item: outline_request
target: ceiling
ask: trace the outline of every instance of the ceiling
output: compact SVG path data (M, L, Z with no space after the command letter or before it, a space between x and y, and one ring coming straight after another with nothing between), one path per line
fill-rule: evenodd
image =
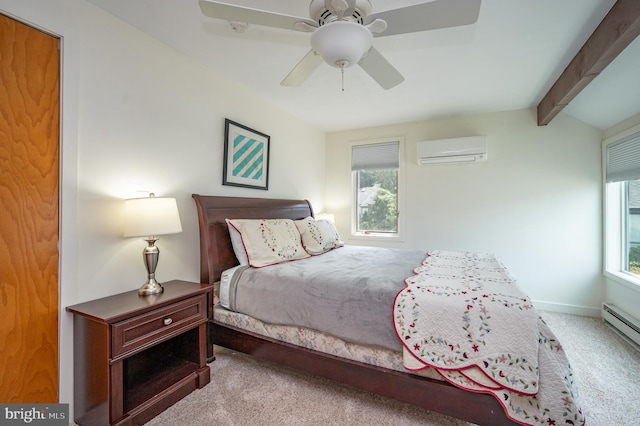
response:
M345 69L343 92L340 70L323 64L299 87L283 87L279 83L310 49L310 34L252 25L243 33L236 33L227 22L206 17L200 11L198 0L87 0L177 50L203 63L225 78L233 81L323 131L334 131L468 114L475 114L536 107L615 2L614 0L483 0L478 20L474 25L416 33L374 38L374 46L405 78L404 82L389 90L381 89L359 66ZM638 81L640 66L640 38L637 38L562 111L604 131L640 111L640 85ZM229 3L308 18L308 0L225 0ZM425 2L416 0L371 0L375 12Z

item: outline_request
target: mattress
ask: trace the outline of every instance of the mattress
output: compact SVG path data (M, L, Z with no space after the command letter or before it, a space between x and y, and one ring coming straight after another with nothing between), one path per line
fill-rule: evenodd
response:
M222 272L220 282L218 283L219 289L219 302L221 306L229 310L231 305L230 296L230 291L231 281L233 280L235 273L244 268L242 265L238 265L238 266L228 269Z
M343 340L369 346L376 346L397 351L402 348L393 326L392 309L395 296L404 286L404 279L413 275L413 270L420 265L425 256L426 251L355 246L345 246L317 256L258 268L242 266L224 272L221 282L221 301L227 309L245 314L270 324L300 326L331 334Z
M408 372L403 365L403 356L401 351L395 351L378 347L361 345L343 340L337 337L308 328L295 326L287 326L271 324L256 319L244 314L233 312L219 304L214 307L214 317L215 321L273 339L338 357L402 372ZM417 372L410 372L413 374L442 381L440 374L433 369L428 368Z
M346 359L402 372L408 372L403 365L403 356L402 351L382 347L375 345L366 345L346 340L332 334L326 333L307 327L292 325L275 324L258 319L246 314L233 311L235 292L234 286L241 277L247 266L238 265L222 272L220 282L216 283L216 291L219 301L214 310L214 319L218 322L280 341ZM424 251L403 251L398 251L409 256L407 265L412 265L418 260L424 257ZM426 369L413 374L435 379L442 380L441 376L433 369ZM356 247L354 255L360 257L362 252L369 253L382 253L388 249L362 248ZM391 306L393 297L389 301L388 324L392 328L391 313ZM338 254L342 255L352 248L342 248L341 251L335 250L333 254ZM406 276L411 275L411 270L407 266L398 274L403 275L407 269ZM405 286L403 280L398 279L397 290Z

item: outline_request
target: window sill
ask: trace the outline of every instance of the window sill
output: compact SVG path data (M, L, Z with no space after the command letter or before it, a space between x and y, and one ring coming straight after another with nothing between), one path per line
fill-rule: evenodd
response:
M349 236L354 240L385 241L392 241L396 242L403 241L400 235L398 234L371 233L366 234L364 233L353 233Z
M640 292L640 277L636 277L632 275L625 272L617 271L605 271L604 276L616 282L621 284L630 289Z

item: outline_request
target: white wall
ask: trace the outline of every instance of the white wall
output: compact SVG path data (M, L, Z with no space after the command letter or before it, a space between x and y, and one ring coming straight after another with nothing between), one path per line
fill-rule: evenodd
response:
M223 80L201 65L158 43L96 8L92 13L96 20L85 27L81 57L80 100L82 110L79 125L78 209L80 238L78 244L80 252L94 251L94 255L88 256L79 271L79 280L101 283L95 286L79 286L78 294L79 301L136 287L145 276L140 253L145 242L121 239L123 198L135 196L135 190L150 190L161 196L177 197L184 230L182 234L162 237L158 244L162 253L157 273L160 280L176 277L191 280L198 280L198 229L192 193L264 197L306 197L317 205L322 203L324 194L324 134L294 119L234 84ZM271 136L270 154L269 191L251 190L221 185L225 116ZM305 164L301 158L315 159Z
M596 315L604 295L601 254L602 224L600 148L601 132L562 113L547 127L537 127L533 109L435 120L332 133L327 136L327 191L325 201L326 209L334 213L342 237L350 244L364 244L359 240L349 240L350 200L349 142L399 136L404 136L405 202L404 216L406 229L404 241L387 245L407 248L465 250L496 253L510 269L522 287L541 308L591 315ZM473 164L418 166L416 160L416 145L417 141L486 134L488 138L488 162Z
M195 206L190 194L283 198L306 198L321 210L324 196L325 134L286 114L240 87L224 80L198 63L174 51L82 0L0 0L0 10L55 33L63 37L62 110L62 135L60 323L60 402L72 403L72 320L63 307L80 302L138 288L146 277L141 254L145 243L140 239L123 239L123 199L136 195L136 190L150 190L161 196L177 197L183 228L182 234L166 236L158 242L161 252L157 275L160 282L175 278L199 281L199 241ZM271 136L271 159L268 191L222 186L223 131L225 116Z

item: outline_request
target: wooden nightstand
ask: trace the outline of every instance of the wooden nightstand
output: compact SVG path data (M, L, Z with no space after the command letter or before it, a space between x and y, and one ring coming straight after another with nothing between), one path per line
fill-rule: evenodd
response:
M146 422L197 388L203 388L210 380L210 370L206 363L207 341L206 331L208 299L212 297L212 286L176 280L162 284L165 292L156 296L138 296L137 290L67 307L67 311L74 313L74 420L80 425L138 425Z

